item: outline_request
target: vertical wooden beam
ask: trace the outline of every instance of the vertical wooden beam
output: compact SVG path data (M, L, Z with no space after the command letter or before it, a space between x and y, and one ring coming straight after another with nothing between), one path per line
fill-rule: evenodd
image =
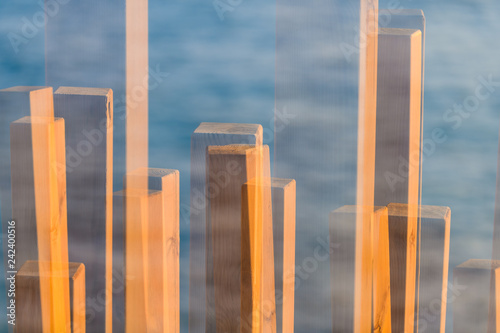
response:
M415 312L415 301L416 271L417 265L416 261L418 210L418 206L405 204L394 204L390 203L388 207L390 264L391 284L391 310L392 330L398 332L413 332L414 328Z
M443 333L445 332L447 300L448 280L448 273L450 242L450 220L451 212L448 207L428 206L420 206L420 224L421 230L420 253L420 286L418 290L419 294L419 311L418 320L414 325L422 330ZM431 315L437 317L435 320L427 320ZM439 306L435 306L437 302Z
M246 299L241 299L243 282L238 277L248 276L242 273L242 232L241 228L242 210L242 186L249 180L258 176L260 165L260 172L262 176L262 150L252 145L229 145L227 146L208 146L207 151L207 183L206 187L208 203L207 219L210 219L212 241L206 245L212 247L213 261L208 259L207 267L213 266L211 270L207 270L207 285L213 280L213 300L207 293L207 313L214 313L214 318L207 317L207 328L213 328L209 331L226 332L237 332L243 327L241 309ZM209 309L213 303L213 310ZM213 273L213 279L209 275Z
M17 313L15 333L43 332L41 300L40 279L39 263L36 261L26 261L16 275L16 299ZM81 263L68 263L68 275L65 275L61 272L53 272L50 274L55 274L69 281L71 305L71 321L68 327L62 332L85 333L86 329L85 322L85 266Z
M275 285L276 319L277 333L290 332L294 332L294 304L295 282L295 230L296 208L296 182L292 179L286 179L272 178L271 182L272 198L272 212L273 234L275 278Z
M221 146L231 144L249 144L258 146L262 145L262 126L250 124L202 123L191 136L191 177L190 184L191 188L190 197L190 260L189 305L189 333L204 333L208 330L216 328L206 328L207 321L215 323L215 313L206 313L206 308L213 309L213 304L207 307L207 298L213 299L214 290L205 288L213 285L213 281L207 281L207 270L211 270L212 266L205 263L213 257L205 251L212 248L205 243L211 240L211 230L210 221L207 217L206 209L209 202L206 192L206 172L207 146Z
M13 146L24 147L31 151L33 158L32 165L26 165L20 172L26 172L27 179L33 173L33 183L26 185L33 189L35 201L36 233L38 253L36 258L39 262L42 318L43 316L43 331L63 331L69 322L70 318L69 307L69 287L68 280L61 277L67 276L68 268L68 256L66 196L65 149L64 126L64 120L60 118L55 119L48 117L26 117L11 123L11 142ZM18 153L13 149L12 155ZM33 204L27 201L28 206ZM54 275L53 272L62 272ZM23 220L18 222L23 225ZM13 188L18 187L14 183ZM16 160L15 155L12 160Z
M126 200L125 191L118 191L113 193L113 261L112 266L113 266L112 307L113 320L112 325L113 331L122 333L125 332L125 286L126 284L125 271L125 208Z
M162 216L150 216L149 220L148 243L148 251L150 286L148 291L149 297L150 320L159 332L180 332L180 311L179 278L180 274L179 259L179 170L174 170L151 168L140 168L126 175L126 185L128 189L139 189L144 183L148 184L149 190L161 191L162 199Z
M472 259L454 268L453 274L455 280L460 286L459 293L454 300L453 305L453 333L475 332L480 333L487 333L498 332L500 328L500 261L482 260Z
M68 220L69 260L84 263L87 268L88 276L93 278L87 279L87 295L98 302L97 306L90 302L86 305L105 310L87 309L88 313L95 313L87 323L89 331L105 331L112 320L112 239L113 232L112 217L113 159L113 93L112 89L96 88L60 87L54 95L54 115L65 119L66 129L66 153Z
M332 316L333 332L343 332L352 331L356 325L362 332L371 331L372 326L383 329L390 329L390 289L387 208L381 207L344 206L330 213L330 240L333 251L330 255L331 264ZM360 280L360 292L364 295L362 303L356 303L356 280ZM363 238L357 238L357 224L358 220L367 221L363 228ZM355 251L359 246L357 242L362 243L362 252ZM361 270L356 270L356 266L360 266ZM362 215L360 219L357 215Z

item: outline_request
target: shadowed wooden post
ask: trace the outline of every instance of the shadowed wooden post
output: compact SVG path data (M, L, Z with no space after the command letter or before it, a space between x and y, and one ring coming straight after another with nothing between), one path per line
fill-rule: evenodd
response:
M206 313L215 305L206 303L214 298L213 281L208 281L206 276L214 276L211 272L212 266L205 264L212 259L211 253L206 253L206 249L212 249L206 242L211 242L211 228L210 221L207 217L207 206L209 201L206 195L206 178L207 146L222 146L230 144L248 144L258 146L262 145L262 136L263 130L261 125L251 124L205 123L201 123L192 135L191 140L191 177L190 184L191 188L190 197L190 267L189 298L189 333L200 333L215 330L215 327L206 327L207 322L215 323L215 313Z
M281 333L294 331L294 303L295 281L295 235L296 201L296 184L294 179L285 179L271 178L272 204L272 213L273 233L275 280L276 324L277 327L276 332Z
M36 261L26 261L16 275L16 297L17 315L15 329L16 333L46 332L43 329L42 319L40 282L39 263ZM60 272L51 272L57 276L69 280L71 307L71 321L67 329L60 332L86 333L86 329L85 322L86 318L85 305L85 266L81 263L68 263L68 275L64 275Z
M25 244L27 253L32 256L38 255L30 259L39 260L41 304L44 332L50 330L63 331L70 319L69 304L69 287L68 280L61 277L67 276L68 266L68 254L66 197L65 149L64 126L64 120L60 118L55 119L50 117L25 117L11 124L11 145L16 147L12 152L12 160L16 162L17 147L21 147L33 155L32 163L22 166L18 173L19 178L33 179L32 183L19 185L31 188L34 193L34 201L23 202L23 198L14 197L13 202L19 202L20 208L24 204L28 211L34 203L35 208L37 252L32 250L35 244ZM28 231L33 232L34 228L30 227ZM17 184L13 183L13 188L17 188ZM59 274L52 274L52 272L62 272ZM29 240L34 237L30 233ZM23 225L23 220L18 222Z
M211 243L206 244L213 247L211 252L207 247L207 253L213 253L213 260L207 259L207 266L213 269L207 271L207 288L210 288L210 281L213 281L213 299L210 299L211 295L207 293L207 313L215 313L213 318L207 316L207 330L217 332L236 332L245 327L243 323L249 319L242 317L242 307L248 299L242 297L244 281L239 279L249 276L242 273L242 186L249 180L262 174L262 149L253 145L230 145L226 146L209 146L207 152L207 181L206 190L209 205L207 213L211 223ZM213 311L209 308L213 303ZM268 153L268 147L264 149ZM213 273L213 278L209 275Z
M445 333L447 300L450 239L450 220L451 212L448 207L428 206L420 206L420 225L421 231L420 254L420 272L419 307L418 320L414 325L422 330L443 333ZM432 321L426 319L431 315L439 318ZM422 325L419 325L419 321L423 321Z
M149 276L150 280L148 291L150 312L148 319L155 331L168 332L180 332L180 327L179 260L179 170L174 170L151 168L140 168L126 175L126 185L128 189L139 189L144 183L148 184L149 190L161 191L162 201L162 215L149 217L148 244Z
M387 209L383 207L372 207L344 206L330 213L331 271L332 305L332 315L333 333L353 331L356 323L362 332L371 331L372 326L385 332L391 328L390 297L390 284ZM357 215L362 215L361 220L367 222L363 227L363 237L358 241L361 245L362 251L358 252L356 223L360 219ZM359 292L364 296L361 303L355 303L356 283L360 279ZM361 267L360 271L355 270L356 265ZM359 322L355 322L356 318L360 318Z
M416 261L417 237L418 209L417 205L397 204L388 204L389 240L391 287L391 312L392 328L393 332L413 332L415 316L415 297L416 275L417 262Z
M483 333L492 333L500 331L500 261L496 260L480 260L472 259L454 268L453 276L456 292L453 304L453 333L468 333L472 332Z
M125 223L125 191L118 191L113 193L113 264L112 262L113 270L112 276L113 276L112 296L113 300L112 305L112 323L113 331L121 333L125 332L125 286L126 282L125 275Z
M99 308L104 307L105 311L97 311L87 324L89 331L105 331L106 326L112 319L112 213L113 161L113 93L112 89L96 88L61 87L54 93L54 115L65 119L66 131L66 159L67 181L69 261L84 263L89 277L87 281L87 295L97 301ZM104 291L105 301L101 301ZM89 302L88 307L93 306ZM88 312L94 311L89 308Z

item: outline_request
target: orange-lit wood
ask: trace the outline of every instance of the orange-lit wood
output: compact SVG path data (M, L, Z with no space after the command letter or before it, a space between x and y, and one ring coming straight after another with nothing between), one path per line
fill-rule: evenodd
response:
M421 230L420 253L420 261L419 314L418 319L421 324L415 322L415 327L420 327L421 330L425 329L434 332L445 333L447 301L448 281L449 252L450 248L450 222L451 212L448 207L428 206L421 206L420 211L420 224ZM432 316L437 317L435 320L427 320Z
M87 280L87 295L95 299L99 308L104 307L106 311L96 311L87 324L89 331L105 331L106 321L112 320L112 201L113 173L113 93L112 89L71 87L61 87L54 93L54 115L65 119L66 132L66 153L68 220L68 241L69 261L85 263L87 270L87 275L93 278ZM89 313L94 312L89 302ZM102 300L102 291L105 290L105 299Z
M16 298L17 314L15 331L17 333L45 332L42 327L40 282L39 265L38 261L26 261L16 275ZM64 276L59 272L52 272L51 274L56 275L69 281L71 304L71 321L66 330L60 332L86 333L85 323L85 267L82 263L68 263L68 275Z
M241 316L242 320L240 332L276 332L275 276L274 265L273 242L272 201L268 147L264 145L263 149L256 148L258 156L256 177L245 183L242 188L241 235Z
M294 332L294 304L295 282L295 235L296 205L296 184L294 179L284 179L272 178L271 183L272 198L273 230L273 234L275 277L276 293L275 291L276 313L276 332Z
M25 167L24 172L33 172L33 183L24 185L29 186L34 190L35 204L36 230L38 253L37 258L39 262L42 318L43 318L43 331L63 331L70 321L69 300L69 286L68 279L63 278L68 273L68 252L67 229L65 154L64 120L60 118L40 117L25 117L11 124L11 144L30 148L33 155L33 164ZM27 144L19 143L19 140L28 140ZM54 275L53 272L62 272ZM11 154L17 154L14 150Z
M372 326L390 330L391 326L390 319L390 280L388 239L387 208L379 207L344 206L330 213L330 246L332 302L332 318L333 332L342 332L353 331L355 326L365 332L371 331ZM357 238L356 222L360 220L367 223L363 226L363 238ZM363 296L362 301L358 303L355 299L357 292L361 292ZM355 290L357 280L361 280L360 291ZM356 314L359 314L360 322L355 323ZM356 251L359 247L363 248L361 252ZM359 271L355 267L360 267Z
M391 311L392 329L400 332L413 332L414 328L415 310L415 298L417 259L417 238L418 206L414 205L400 204L389 204L388 207L390 264L391 276Z
M127 189L136 189L146 182L150 190L161 191L162 201L162 207L150 207L150 214L148 224L148 233L149 287L148 291L149 303L148 323L154 332L180 332L180 311L179 278L180 274L179 257L179 171L175 170L148 168L142 168L126 175Z
M221 146L231 144L248 144L258 146L262 145L263 130L261 125L253 124L207 123L201 123L191 136L191 152L190 207L189 216L183 216L183 221L189 218L190 226L189 311L189 333L202 333L215 330L215 327L206 327L207 323L215 323L214 305L206 303L214 300L212 265L206 264L213 261L211 253L205 251L211 251L211 230L210 219L207 219L207 209L210 199L206 194L206 172L207 146Z
M249 319L241 317L242 307L248 310L248 300L242 297L242 287L245 283L241 278L249 276L242 273L242 187L247 181L262 174L262 150L254 145L229 145L227 146L209 146L207 160L207 197L209 201L208 209L211 228L211 242L207 242L207 246L212 246L212 250L207 248L206 254L212 253L214 259L207 262L207 284L213 281L213 299L210 299L211 293L207 293L207 307L213 306L213 309L207 308L207 330L221 332L236 332L243 328L243 323ZM208 315L214 313L214 318ZM213 279L209 275L213 273ZM206 290L210 290L210 284Z
M469 333L471 332L484 333L500 332L500 261L483 260L471 259L454 268L453 273L454 284L453 293L453 333Z

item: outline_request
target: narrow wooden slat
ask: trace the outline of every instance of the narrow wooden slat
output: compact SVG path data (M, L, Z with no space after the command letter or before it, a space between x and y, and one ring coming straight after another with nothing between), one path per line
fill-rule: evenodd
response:
M420 224L421 230L420 253L420 265L419 307L418 322L415 323L415 327L419 327L422 330L445 333L447 301L448 281L448 273L450 242L450 220L451 212L448 207L428 206L420 206ZM432 320L428 319L434 317L437 319Z
M399 332L413 332L415 315L415 302L416 272L417 264L416 260L417 240L418 206L405 204L394 204L392 203L388 205L389 239L391 287L391 310L392 330Z
M40 278L39 263L36 261L26 261L16 275L16 304L18 309L15 329L16 333L43 332L41 301ZM69 263L68 266L67 276L62 272L52 272L51 274L69 281L71 304L71 321L63 332L85 333L86 329L85 324L85 266L81 263Z
M262 145L262 126L250 124L202 123L193 133L191 139L191 175L190 184L191 188L190 197L190 267L189 298L189 333L202 333L215 330L215 327L206 327L207 323L215 323L215 313L209 312L214 308L212 304L207 304L207 300L213 300L214 290L209 288L213 285L213 281L207 281L207 276L213 276L212 265L206 265L207 260L212 260L212 254L205 251L212 248L206 242L211 240L211 227L206 210L209 203L209 198L206 194L206 172L207 146L221 146L231 144L243 144Z
M180 309L179 278L180 274L179 257L179 170L174 170L151 168L140 168L126 175L126 188L131 189L139 189L144 183L148 184L149 190L161 191L162 203L161 211L149 217L148 228L148 247L149 273L150 283L148 292L149 296L149 307L148 322L152 324L153 331L164 332L180 332Z
M89 301L87 313L95 313L87 323L89 331L105 331L107 323L112 320L112 232L113 144L113 93L112 89L96 88L61 87L54 93L54 115L65 119L66 129L66 153L68 220L69 261L85 263L88 275L86 290L89 297L96 300L97 306ZM106 310L96 311L95 307ZM101 300L103 291L105 300Z
M213 253L213 260L207 259L207 267L211 267L207 272L207 289L213 280L213 299L210 299L211 293L207 293L207 307L214 305L215 318L207 317L207 328L215 328L210 331L225 332L238 332L242 326L242 320L248 320L241 317L241 308L246 306L241 296L242 292L241 285L246 283L241 278L249 275L242 275L242 232L241 227L242 211L241 203L242 187L247 181L256 177L262 161L260 149L252 145L230 145L226 146L209 146L207 152L207 195L209 199L208 216L212 231L210 235L212 240L207 246L212 246L212 251L207 248L206 253ZM209 275L213 272L213 278ZM213 311L208 309L207 313Z
M453 333L475 332L480 333L491 333L500 331L500 298L499 286L500 280L500 261L496 260L483 260L471 259L454 268L453 272L453 276L455 283L453 309Z
M330 213L330 239L332 251L330 255L331 264L332 316L333 332L342 332L353 331L356 326L363 331L371 331L372 326L390 330L390 292L387 211L386 207L374 207L344 206ZM362 302L356 304L355 297L357 280L361 281L359 292L363 295ZM356 223L360 220L367 223L363 226L363 235L359 240ZM356 252L357 243L361 243L362 252ZM356 271L356 266L360 266L360 270ZM356 318L361 318L360 322L356 322ZM360 277L356 277L359 273Z
M38 252L36 258L39 262L41 298L42 305L43 331L55 330L62 331L70 321L69 302L69 285L67 279L62 278L68 270L68 251L67 228L65 154L64 120L60 118L55 119L48 117L26 117L11 123L11 142L13 146L27 147L33 155L32 165L25 166L21 171L26 173L27 179L33 172L33 183L25 185L33 189L35 201L36 235ZM51 274L54 272L63 272L60 274ZM27 202L27 206L34 203ZM16 151L11 151L14 156ZM13 183L13 188L18 187ZM35 255L31 251L29 255Z
M278 333L294 331L294 304L295 282L295 236L296 202L296 184L294 179L284 179L272 178L271 182L272 198L272 212L274 256L275 280L276 321L277 331Z

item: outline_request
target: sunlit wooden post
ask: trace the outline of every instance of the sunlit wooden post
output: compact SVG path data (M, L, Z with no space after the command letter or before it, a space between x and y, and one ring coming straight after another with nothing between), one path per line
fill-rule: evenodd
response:
M40 282L39 263L36 261L26 261L16 275L16 301L17 315L15 329L15 333L44 332L42 315ZM54 274L69 281L70 293L71 321L64 332L82 333L86 333L85 290L85 266L80 263L69 263L68 268L68 275L65 275L61 272L51 272Z
M157 210L155 215L150 215L148 221L148 242L149 288L146 292L149 296L149 315L148 320L154 329L164 332L180 332L180 300L179 279L180 275L179 258L179 170L174 170L151 168L140 168L126 175L127 189L138 189L144 183L148 184L149 190L160 191L162 199L161 212Z
M296 202L296 184L294 179L285 179L271 178L272 204L272 213L273 233L275 280L276 289L275 293L276 311L276 333L287 332L293 333L294 329L294 303L295 281L295 236Z
M450 249L450 222L451 212L448 207L428 206L420 206L420 222L421 232L419 273L420 281L420 286L418 290L419 303L418 321L414 324L419 330L445 333L447 301L448 281L449 251ZM435 318L429 321L430 316Z
M242 296L245 274L242 270L242 238L246 239L242 234L242 186L248 181L262 174L262 149L253 145L230 145L226 146L209 146L207 153L207 179L206 190L208 202L208 217L210 221L212 242L207 242L207 246L213 247L211 251L207 248L207 252L213 253L213 260L207 261L207 265L213 269L207 270L207 285L213 281L213 300L211 294L207 294L207 308L213 304L214 309L207 309L207 314L213 313L213 317L207 315L207 331L220 332L236 332L243 328L246 321L251 319L242 317L242 307L248 300ZM208 275L213 273L213 278Z
M453 294L453 333L469 333L471 332L484 333L499 332L500 328L500 298L499 294L500 282L500 261L482 260L471 259L454 268L453 273L454 287Z
M212 259L212 253L205 253L212 248L207 242L212 241L210 219L207 218L209 199L206 194L206 178L207 146L221 146L231 144L248 144L258 146L262 145L262 136L263 130L261 125L249 124L207 123L201 123L192 135L191 140L191 177L190 184L191 188L190 197L190 267L189 298L189 333L202 333L215 329L206 326L207 322L215 323L215 313L211 312L215 306L207 301L213 300L213 280L207 281L212 275L212 265L207 265Z
M387 208L381 207L344 206L330 213L330 256L332 299L332 316L333 332L343 332L352 331L357 324L362 333L371 331L371 327L379 327L383 332L391 330L391 299L389 261L389 237L387 213ZM361 220L367 222L363 227L363 236L361 240L357 238L356 222L360 219L357 215L362 215ZM357 285L361 290L357 291L364 295L361 303L355 303L355 294ZM361 252L355 251L359 247L363 248ZM358 271L355 266L359 266Z
M18 184L13 184L13 197L14 207L19 207L20 212L25 209L35 211L35 220L18 221L19 225L24 225L25 229L21 231L29 240L33 240L36 231L36 243L31 244L24 242L23 248L17 250L22 253L25 249L29 259L38 260L40 276L41 306L43 322L43 332L56 331L63 331L70 321L69 300L69 285L67 277L68 267L68 248L67 231L65 153L64 120L60 118L40 117L26 117L11 123L11 137L13 169L13 178L17 180L27 179L29 183L19 183L19 187L26 186L29 192L33 192L34 201L24 201L24 197L19 197L16 191ZM16 165L20 162L25 162L30 153L33 159L24 165Z
M87 275L92 278L87 279L87 295L97 302L97 306L89 302L87 306L93 306L105 310L88 309L88 313L94 313L87 324L89 331L105 331L107 325L111 325L112 311L112 215L113 161L113 93L112 89L96 88L61 87L54 93L54 113L56 117L64 118L66 127L66 161L67 181L69 261L85 263L87 270Z
M413 332L415 315L415 297L416 275L417 261L416 263L417 238L418 206L414 205L400 204L388 204L389 239L390 263L391 287L391 311L392 329L397 331L406 332Z

